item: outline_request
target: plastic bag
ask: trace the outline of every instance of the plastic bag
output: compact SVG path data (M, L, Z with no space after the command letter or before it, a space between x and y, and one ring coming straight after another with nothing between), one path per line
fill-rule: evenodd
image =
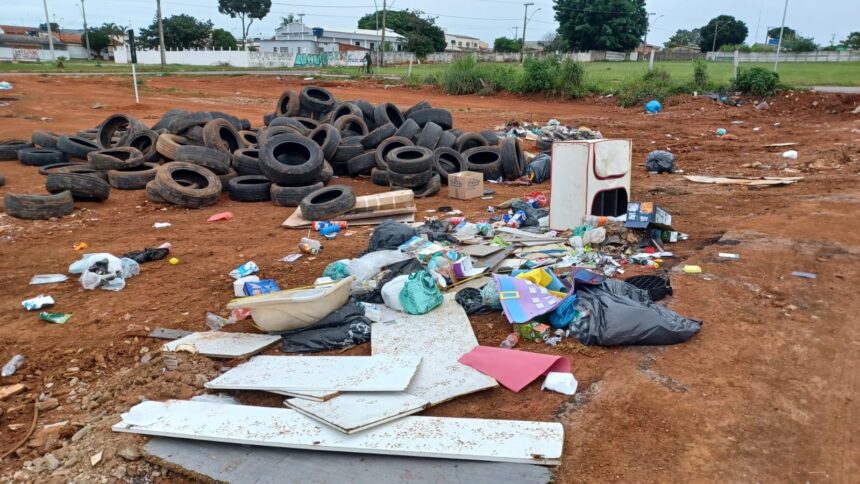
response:
M574 395L578 385L577 381L572 373L556 372L548 372L545 380L542 385L541 389L544 390L548 389L566 395Z
M674 172L675 164L675 156L670 152L662 150L656 150L649 153L646 158L645 164L646 168L649 172L665 173L670 173Z
M169 248L145 248L141 251L133 251L125 253L120 257L131 259L139 263L142 263L164 259L169 254Z
M550 179L551 173L551 159L549 155L545 153L540 153L528 164L527 170L527 174L530 180L535 183L541 183Z
M382 286L381 293L384 304L390 308L399 311L403 311L403 307L400 300L400 295L410 276L406 275L402 275L394 278Z
M351 262L347 259L336 261L327 265L323 272L323 276L332 278L334 280L338 280L343 279L349 276L350 274L348 270L348 263Z
M415 229L406 224L390 220L386 220L375 229L369 242L368 252L378 251L384 249L395 249L402 244L417 234Z
M361 282L371 278L380 272L383 267L396 263L411 259L412 257L397 250L380 250L368 253L361 257L348 262L346 269L348 273L356 278L356 282Z
M427 313L443 303L443 297L432 275L426 271L422 270L410 275L398 297L405 313L418 315Z
M286 353L306 353L346 348L370 341L371 337L371 326L370 321L365 314L365 308L358 304L349 303L334 311L313 326L283 333L277 333L283 335L282 351Z
M590 245L598 245L603 243L606 239L606 229L603 227L599 227L594 229L586 231L582 236L582 240L583 244Z
M83 288L89 290L99 287L106 290L119 291L125 287L125 280L139 273L139 264L133 260L126 258L120 259L108 253L86 254L83 259L74 263L70 267L70 272L80 271L81 275L80 281Z
M497 287L495 282L490 282L484 286L481 290L481 294L484 304L496 310L501 310L502 308L498 291Z
M456 293L455 300L458 304L460 304L468 315L477 314L477 315L486 314L497 311L497 309L485 304L480 290L473 288L464 288Z

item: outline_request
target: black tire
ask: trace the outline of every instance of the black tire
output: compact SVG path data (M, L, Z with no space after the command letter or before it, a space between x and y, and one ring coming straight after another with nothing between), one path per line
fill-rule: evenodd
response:
M296 118L288 117L279 117L274 119L269 123L268 127L271 128L282 126L290 127L295 129L298 132L303 135L307 135L311 130L303 123Z
M434 170L431 169L423 172L417 173L402 174L392 171L388 171L388 178L391 186L403 187L411 189L422 186L428 183L434 174L436 174Z
M421 146L403 146L405 147L396 148L388 152L385 157L389 172L395 172L399 174L408 174L425 172L433 168L433 152L428 148Z
M553 141L552 137L542 136L535 140L536 147L539 151L544 152L550 151L552 148Z
M247 130L238 131L245 148L246 147L256 147L258 143L257 131Z
M354 176L370 174L372 170L376 168L375 151L368 151L350 159L347 163L347 168L349 175Z
M300 108L300 102L298 94L292 90L284 90L276 104L275 116L286 116L290 117L298 115Z
M515 180L524 174L523 170L524 166L524 157L519 142L516 137L509 136L504 139L501 149L502 164L504 175L508 180Z
M153 125L151 129L154 131L169 130L169 124L174 118L180 114L185 114L190 113L186 110L182 109L171 109L164 113L160 120Z
M108 117L99 125L97 135L97 143L101 149L107 149L123 145L126 138L137 130L146 129L146 126L132 116L125 114L115 114ZM116 137L119 132L123 132L122 136Z
M337 105L333 111L330 112L329 123L333 124L338 119L345 116L352 115L359 117L363 120L364 116L362 110L356 105L350 101L346 101Z
M378 127L362 138L361 143L366 149L373 149L375 148L386 139L392 137L397 130L393 123L386 123Z
M352 132L363 137L368 134L368 128L362 116L352 115L345 115L333 121L332 125L339 131L345 133Z
M335 99L331 92L323 87L315 86L305 86L300 93L300 105L310 112L318 114L330 112L334 109Z
M177 154L176 161L190 162L207 168L217 175L227 174L231 169L231 156L219 150L202 146L180 146L177 150Z
M245 118L241 118L240 120L239 118L239 127L240 131L247 131L252 129L251 122L249 119Z
M301 201L300 206L303 218L307 220L327 220L343 214L353 209L356 203L356 199L351 187L343 185L333 185L315 191L309 194Z
M374 117L375 125L380 126L389 122L393 124L398 128L402 126L406 120L406 119L396 105L389 103L379 103L374 110Z
M333 175L338 176L349 176L348 166L348 162L337 162L332 160L328 163L332 167Z
M454 128L450 129L445 131L447 131L454 135L455 137L459 137L461 135L465 133L462 129L457 128Z
M160 134L156 144L156 151L166 160L173 161L176 157L176 152L180 146L189 145L195 145L195 143L191 140L182 136L166 133Z
M371 171L371 181L375 184L381 186L389 187L390 183L388 177L388 172L374 167Z
M322 149L312 140L305 137L285 134L277 136L269 140L260 152L260 166L264 175L274 182L284 186L304 186L318 182L323 162Z
M230 121L220 118L211 121L204 126L203 131L203 139L204 145L230 155L236 150L245 146L235 126Z
M211 113L205 112L187 112L183 113L180 113L171 119L168 125L168 130L174 134L178 134L194 126L202 126L213 120Z
M170 203L165 199L161 196L160 186L155 179L146 184L145 188L146 198L150 201L157 203L165 204Z
M386 158L388 153L393 149L406 146L414 146L414 143L410 139L403 137L395 136L387 139L380 144L377 148L375 155L376 164L377 168L384 170L388 170L388 166Z
M376 124L374 117L374 105L367 101L363 99L352 100L351 102L358 107L359 107L362 112L365 122L370 130L375 129L380 126Z
M60 217L71 214L74 210L74 202L71 192L64 191L60 193L49 195L30 195L10 193L6 193L4 197L4 212L9 215L16 218L32 220Z
M127 169L139 166L143 164L143 155L138 149L130 147L118 147L90 152L87 156L87 158L91 167L98 170L118 170Z
M439 173L434 173L426 184L411 189L413 192L415 198L423 198L434 195L440 191L441 187L441 181ZM409 189L409 188L394 186L390 186L391 190Z
M31 136L31 140L33 145L38 146L45 148L56 148L58 140L60 136L59 134L50 131L42 130L34 130Z
M334 155L331 160L332 162L339 163L348 163L352 159L364 153L366 148L360 144L348 144L342 142L337 148Z
M194 126L184 131L182 134L183 137L194 142L194 144L199 145L204 145L203 130L203 126Z
M469 133L464 133L457 137L457 140L455 144L455 148L462 153L470 149L480 147L484 147L488 146L488 142L484 137L477 133L467 132Z
M239 175L263 175L262 169L260 168L259 157L259 150L255 148L246 148L235 151L233 157L233 167Z
M39 170L40 174L47 176L52 173L74 173L87 175L96 177L105 181L107 181L107 173L101 170L97 170L84 163L67 163L69 162L43 166Z
M497 146L500 140L497 133L492 130L486 130L479 133L487 142L489 146Z
M6 176L0 175L0 187L1 187L5 186L6 181L5 177Z
M227 189L231 199L241 202L254 202L269 201L271 198L270 189L272 182L262 175L247 175L243 176L239 176L229 180Z
M419 125L414 121L408 118L397 130L394 135L395 136L406 138L410 140L414 140L419 133L421 129Z
M152 163L147 163L133 167L107 171L108 182L111 187L122 190L137 190L144 189L147 183L155 178L159 165Z
M67 158L65 153L59 150L50 148L34 148L25 148L18 151L17 156L21 163L28 166L42 166L66 162Z
M58 139L57 148L67 154L68 156L86 160L88 153L99 149L97 144L85 138L78 136L62 136Z
M270 188L271 200L275 206L289 207L298 207L302 200L311 193L324 187L323 183L319 182L311 185L298 187L286 187L273 183Z
M208 169L186 162L170 162L161 166L156 175L157 184L160 195L169 202L187 208L200 208L212 205L218 201L222 188L221 180ZM196 183L197 188L192 188L178 183L176 179L181 179L187 182Z
M414 120L420 127L424 127L427 123L432 122L440 126L444 129L450 129L453 127L452 116L451 112L445 109L433 108L428 108L426 109L422 109L412 112L409 118Z
M415 112L423 109L427 109L432 108L431 104L426 100L422 100L417 103L408 109L403 113L406 118L409 118L410 115Z
M307 117L297 117L293 118L305 127L308 134L311 130L315 129L324 123L321 121Z
M474 171L484 173L484 180L497 180L503 176L503 171L500 151L495 147L482 146L470 149L462 153L464 160L469 171Z
M457 137L450 131L444 131L437 142L436 148L453 148L455 145Z
M111 187L106 181L97 177L89 175L76 173L53 173L46 176L46 188L49 193L56 194L67 190L71 192L73 199L77 200L102 202L108 199L110 193Z
M92 141L97 144L98 128L88 128L86 129L81 129L76 132L76 136Z
M320 181L325 185L329 183L334 176L334 171L333 167L329 162L324 160L323 163L323 167L321 171L320 177Z
M264 126L268 126L269 122L271 122L274 118L278 117L277 113L269 113L263 115L263 124Z
M341 137L338 129L330 124L323 124L309 133L308 137L318 145L322 151L324 159L329 160L333 158L340 142Z
M430 122L425 125L417 139L416 145L425 147L431 150L434 150L444 130L438 125L432 122Z
M441 181L447 184L449 174L460 172L466 170L466 164L461 154L453 148L437 148L434 152L434 169L441 176Z
M53 173L64 172L59 169L67 167L86 167L92 169L87 163L81 162L70 162L66 161L68 162L64 162L40 166L38 171L40 175L47 175Z
M159 134L152 130L143 129L135 132L126 138L125 142L125 146L136 148L142 153L144 162L150 162L155 163L159 162L163 159L156 149L156 145L158 140Z
M33 144L25 140L19 140L13 139L11 140L0 140L0 161L17 160L18 158L18 151L27 148L33 148Z
M212 116L213 120L220 119L227 121L232 125L237 132L243 129L241 121L238 117L222 112L214 111L209 113Z
M304 128L300 128L293 126L289 126L283 125L281 126L274 126L268 127L258 133L258 149L262 149L265 144L273 137L279 135L286 134L302 136L305 136L310 132Z
M229 181L239 176L235 170L231 168L226 174L216 175L221 182L222 186L222 192L227 190L227 186Z

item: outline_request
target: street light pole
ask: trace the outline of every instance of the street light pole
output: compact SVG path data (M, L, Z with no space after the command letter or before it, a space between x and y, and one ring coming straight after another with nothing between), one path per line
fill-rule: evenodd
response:
M54 49L52 32L50 18L48 11L47 0L43 0L46 22L47 30L48 34L49 48L51 52L52 60L56 60L56 57Z
M526 34L528 7L535 4L532 2L524 3L525 11L524 11L523 34L521 47L520 58L520 62L523 63L524 59L525 42Z
M710 52L715 52L715 48L717 37L719 22L720 21L716 21L715 24L715 29L712 47L712 51Z
M381 43L381 52L378 58L378 63L380 68L384 66L385 43L386 23L387 0L383 0L382 22Z
M787 15L788 0L785 0L784 9L780 31L780 32L774 65L773 71L776 72L778 71L779 56L780 54L782 44L785 25L786 13Z
M159 36L160 54L160 58L162 70L166 68L166 52L163 27L161 5L161 0L157 0L157 10L158 30Z

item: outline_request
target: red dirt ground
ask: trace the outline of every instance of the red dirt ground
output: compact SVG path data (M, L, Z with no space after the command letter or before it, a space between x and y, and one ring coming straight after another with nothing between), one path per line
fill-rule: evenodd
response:
M700 98L676 98L656 117L616 107L613 99L567 102L510 96L448 96L431 91L343 81L325 83L339 97L394 102L404 108L422 99L453 111L457 128L485 130L509 120L559 121L598 129L607 137L631 138L634 143L633 200L655 201L673 213L677 230L690 234L690 240L673 245L677 263L700 264L705 273L692 275L671 271L675 295L664 303L679 313L704 320L702 332L687 343L668 347L588 348L569 338L555 348L524 342L519 348L569 356L581 390L573 398L541 391L537 382L517 394L501 388L462 397L429 410L430 415L559 421L565 425L564 461L556 472L557 482L668 481L851 482L860 472L859 424L860 328L853 305L859 284L860 231L856 225L860 195L860 117L851 114L859 97L789 93L773 99L769 111L719 105ZM143 191L113 191L107 203L78 203L74 215L53 221L22 221L0 214L0 363L19 352L29 357L18 373L0 384L25 383L27 391L0 402L0 454L20 440L32 420L32 401L42 393L60 400L60 407L40 414L35 439L0 464L1 474L27 480L88 481L101 477L182 479L157 467L113 456L119 447L145 441L140 437L112 434L108 427L141 398L186 398L201 392L199 379L217 374L219 363L183 356L179 371L163 373L158 358L148 365L139 363L142 354L160 343L144 337L148 329L163 327L203 330L206 311L221 313L232 292L229 270L250 259L284 287L307 285L332 261L355 255L365 247L371 229L357 228L352 238L338 237L315 259L286 264L276 260L295 251L302 232L279 227L292 209L222 200L213 208L190 210L147 203ZM32 76L14 79L16 99L0 107L0 138L26 138L34 128L67 133L95 125L112 112L125 112L151 123L170 107L226 111L259 124L284 88L299 88L300 81L261 77L149 77L135 106L128 78L56 78ZM90 250L115 253L158 245L169 240L181 264L147 263L122 292L83 291L76 280L52 286L28 286L33 274L63 272L79 255L72 245L86 241ZM805 176L797 185L762 189L694 184L678 175L649 176L641 165L647 151L672 148L685 174ZM419 201L419 212L449 204L475 219L485 217L485 207L535 188L498 186L495 201L457 201L439 196ZM7 161L0 168L8 183L0 192L43 192L43 179L34 168ZM74 313L67 325L52 325L23 310L19 302L44 291L58 300L53 311ZM501 314L473 318L472 325L481 344L498 345L510 328ZM34 474L20 469L49 450L63 463L53 474ZM799 160L786 160L762 144L797 141ZM361 195L381 191L367 181L344 179ZM230 222L206 223L207 216L228 209L236 215ZM253 394L242 398L260 404L281 405L279 398ZM88 424L95 430L73 443L70 436ZM720 140L712 134L720 126L738 138ZM790 276L794 270L817 273L815 281ZM740 253L739 261L717 259L719 251ZM103 461L93 468L88 457L104 449ZM68 420L56 433L42 429L43 425ZM152 229L153 222L172 222L169 229ZM367 344L346 353L368 354ZM250 330L245 322L229 330ZM549 194L549 183L536 188Z

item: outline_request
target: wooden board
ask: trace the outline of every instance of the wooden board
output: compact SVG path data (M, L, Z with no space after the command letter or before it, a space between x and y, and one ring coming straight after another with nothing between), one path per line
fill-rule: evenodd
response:
M402 222L414 222L417 208L413 205L409 207L381 210L351 214L345 214L337 217L337 220L344 220L349 222L349 225L375 225L380 224L384 221L389 219ZM296 209L281 225L288 228L305 228L310 227L313 221L309 221L302 216L300 208Z
M327 402L315 402L298 398L289 399L284 402L288 407L298 411L305 415L340 431L348 434L374 427L399 418L417 413L431 405L427 400L404 393L372 392L365 393L354 392L344 394Z
M170 352L179 350L183 347L192 346L198 354L216 358L233 358L244 357L255 354L281 341L281 336L250 333L233 333L217 331L193 333L189 335L164 344L162 350Z
M146 401L135 406L129 413L145 417L145 421L137 416L138 426L122 421L111 427L114 431L147 435L287 448L392 455L551 465L560 464L563 442L563 426L556 422L534 422L501 420L408 416L382 426L349 435L330 428L289 409L174 400L166 402Z
M288 391L294 392L315 391L394 392L403 391L409 384L421 361L420 356L412 355L380 356L259 356L233 368L204 385L210 389L235 390Z
M494 253L502 250L503 247L498 246L479 244L481 245L472 245L462 248L461 252L465 254L476 258L485 257Z
M289 397L304 399L317 402L323 402L341 394L341 392L333 391L300 391L302 392L294 391L273 391L269 392Z
M467 394L498 386L494 379L458 362L461 356L475 348L478 344L467 315L461 306L454 301L455 293L445 294L443 304L426 315L410 315L382 306L380 322L372 324L372 355L414 355L422 357L422 362L406 392L414 396L426 399L433 405Z
M543 466L454 460L428 459L379 455L321 452L197 441L156 437L145 444L142 451L144 459L197 481L208 480L220 482L266 484L299 483L326 484L379 484L400 482L422 484L434 484L464 481L466 475L470 484L543 484L551 481L551 470Z

